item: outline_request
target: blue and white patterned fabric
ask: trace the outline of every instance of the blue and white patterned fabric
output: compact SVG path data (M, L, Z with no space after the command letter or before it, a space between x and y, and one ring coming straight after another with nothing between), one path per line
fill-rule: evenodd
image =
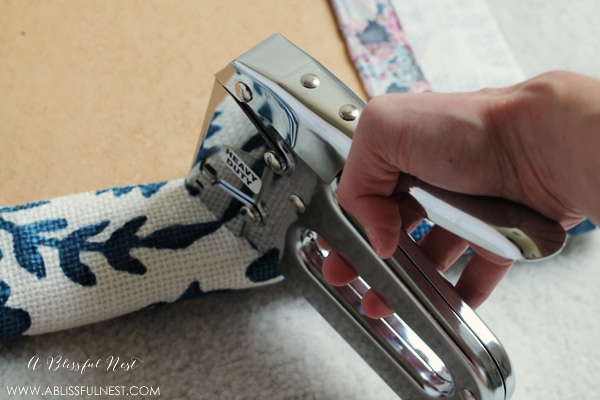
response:
M187 191L184 179L174 181L111 189L63 197L52 200L11 207L0 208L0 340L64 329L108 319L160 303L197 297L209 292L254 287L280 280L276 269L277 259L273 260L264 257L244 239L235 235L224 226L228 215L213 216L200 200Z
M187 179L107 189L11 207L0 208L0 340L61 330L109 319L155 305L198 297L210 292L249 288L282 281L277 266L281 252L262 243L251 243L233 231L240 232L232 221L239 215L240 203L232 198L211 195L211 190L201 191L197 185L200 159L207 149L227 143L246 153L263 153L265 144L252 123L233 102L224 102L219 105L207 127L193 167ZM244 131L255 132L249 140L239 133ZM268 103L260 109L268 113Z

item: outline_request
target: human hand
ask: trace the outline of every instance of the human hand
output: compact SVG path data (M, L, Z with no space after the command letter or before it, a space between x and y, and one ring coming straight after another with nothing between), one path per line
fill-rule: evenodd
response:
M364 110L355 133L352 147L338 189L339 203L363 225L373 249L383 258L391 256L397 246L401 228L410 231L420 220L418 216L403 208L394 197L406 182L416 177L430 184L456 192L507 198L526 205L569 228L582 220L585 215L597 219L599 213L595 203L600 194L599 159L595 154L600 145L600 82L594 79L567 72L551 72L517 85L501 89L489 89L473 93L451 94L386 95L373 99ZM478 250L464 270L456 286L458 292L468 304L475 308L485 300L510 267L511 262ZM436 226L418 243L442 272L452 265L468 246L465 241ZM340 285L347 283L357 275L334 251L325 262L323 274L330 283ZM377 317L392 312L371 292L363 301L363 308L367 315Z

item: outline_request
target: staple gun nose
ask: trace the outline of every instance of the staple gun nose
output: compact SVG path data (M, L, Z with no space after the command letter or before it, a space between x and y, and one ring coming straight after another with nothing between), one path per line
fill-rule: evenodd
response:
M510 398L514 390L515 378L508 356L499 341L445 279L407 233L403 232L396 253L389 259L380 259L370 246L358 223L339 206L336 196L337 180L342 172L351 143L350 139L365 103L321 64L281 36L274 35L236 59L217 74L201 140L188 183L215 214L225 215L228 227L242 236L263 253L275 254L279 261L279 269L291 286L299 290L325 318L384 379L403 400L422 399L502 400ZM414 180L404 196L415 212L483 249L510 260L536 260L554 255L564 246L566 234L560 225L520 205L501 199L459 195ZM346 286L333 287L323 278L322 266L329 250L321 245L324 241L353 264L360 277ZM360 305L363 296L371 288L384 295L395 313L379 320L366 317ZM212 128L215 120L219 121L219 131Z

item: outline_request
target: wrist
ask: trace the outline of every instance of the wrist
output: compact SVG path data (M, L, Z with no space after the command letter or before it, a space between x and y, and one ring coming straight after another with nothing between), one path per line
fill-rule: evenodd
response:
M584 215L596 221L600 219L600 208L597 201L600 197L600 157L596 154L600 146L600 80L569 72L554 71L499 91L500 95L492 98L489 115L495 132L506 153L505 157L511 165L519 187L515 190L517 199L566 225L573 224Z

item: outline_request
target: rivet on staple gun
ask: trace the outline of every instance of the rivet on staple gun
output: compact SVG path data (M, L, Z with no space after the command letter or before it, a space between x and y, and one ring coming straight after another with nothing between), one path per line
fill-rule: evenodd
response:
M187 184L195 186L202 200L218 215L235 211L227 226L245 237L262 252L274 250L280 254L279 268L284 275L404 400L427 399L497 400L510 398L514 389L514 373L503 347L472 309L467 306L409 236L404 232L394 257L382 261L372 250L357 223L338 206L336 199L336 183L343 169L350 145L349 135L355 130L364 102L319 63L280 35L275 35L239 57L217 74L198 154ZM505 200L458 195L416 181L406 192L407 203L423 216L466 239L471 243L508 259L541 259L561 251L566 235L561 226L524 207ZM321 267L328 251L320 245L320 237L355 266L360 278L343 287L332 287L322 278ZM360 306L362 296L372 287L385 296L395 313L383 319L367 319ZM225 111L230 117L218 132L209 131L209 122Z

